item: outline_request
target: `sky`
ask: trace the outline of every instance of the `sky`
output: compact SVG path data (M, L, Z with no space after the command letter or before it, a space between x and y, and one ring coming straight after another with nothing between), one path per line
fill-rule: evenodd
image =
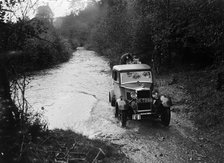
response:
M15 14L9 14L11 15L11 19L12 21L17 19L23 15L23 17L27 17L32 18L36 15L36 10L38 7L39 6L47 5L48 4L52 11L54 15L54 17L60 17L65 16L71 13L71 11L78 12L78 10L80 10L84 9L87 5L88 2L92 0L25 0L25 2L21 5L19 5L16 7L10 9L13 10ZM32 9L27 10L28 7L29 9L31 5L32 7ZM35 4L34 6L32 5ZM25 12L26 11L28 12Z
M71 2L69 2L65 0L38 0L41 2L38 4L43 5L49 4L49 5L51 9L54 14L54 17L59 17L64 16L71 13L72 10L78 11L76 10L82 9L86 6L89 0L73 0L73 6L71 9Z
M40 4L46 5L48 3L51 9L54 14L54 17L58 17L65 16L65 15L70 13L71 11L70 7L70 3L68 1L58 0L56 1L51 0L45 1Z

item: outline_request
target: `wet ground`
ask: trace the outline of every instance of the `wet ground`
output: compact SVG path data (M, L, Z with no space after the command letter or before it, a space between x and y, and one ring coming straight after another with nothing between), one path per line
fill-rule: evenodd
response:
M57 128L69 129L83 134L91 138L97 138L109 141L115 144L120 145L122 150L129 159L129 162L143 163L158 162L223 162L223 155L215 153L214 148L222 150L222 147L214 147L198 134L197 130L190 122L179 117L176 113L172 112L172 119L169 127L165 127L157 120L128 121L127 128L122 128L118 120L114 118L114 108L109 105L108 98L108 93L111 88L111 83L110 70L108 62L105 58L98 56L93 52L79 48L74 54L73 58L67 63L65 63L54 69L44 71L39 74L34 76L29 86L27 93L28 100L33 107L43 113L48 122L50 129ZM180 96L184 96L184 93L180 92Z

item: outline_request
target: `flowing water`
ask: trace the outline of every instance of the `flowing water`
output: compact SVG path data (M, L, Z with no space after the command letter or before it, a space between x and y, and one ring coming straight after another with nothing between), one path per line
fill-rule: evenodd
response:
M94 52L84 50L80 48L80 49L73 53L72 59L67 63L65 63L56 68L48 70L39 74L34 76L30 84L26 94L30 103L34 108L40 110L38 111L44 110L44 116L48 123L50 129L57 128L77 130L77 125L88 121L91 117L91 113L96 106L100 101L106 101L108 97L108 91L110 88L110 69L106 60L101 57L97 56ZM105 109L108 109L108 104L106 104ZM83 132L80 128L79 132Z

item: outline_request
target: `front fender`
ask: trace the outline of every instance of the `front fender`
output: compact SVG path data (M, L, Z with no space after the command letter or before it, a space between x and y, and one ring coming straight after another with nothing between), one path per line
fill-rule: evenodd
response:
M111 103L112 99L116 99L115 98L114 90L111 90L109 93L109 100Z
M171 107L172 105L172 103L171 98L163 95L161 95L160 98L161 103L163 107Z

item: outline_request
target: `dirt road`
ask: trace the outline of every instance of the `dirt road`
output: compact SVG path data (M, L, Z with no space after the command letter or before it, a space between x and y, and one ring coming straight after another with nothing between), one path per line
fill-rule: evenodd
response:
M180 117L179 114L172 112L172 117L170 127L165 127L157 121L128 121L127 128L121 128L118 120L114 118L114 108L109 105L108 98L108 92L111 88L111 83L110 70L108 62L104 57L97 56L94 52L80 49L75 52L73 57L70 62L64 64L55 69L46 71L34 76L27 93L27 97L33 107L38 109L43 112L49 124L49 128L58 128L69 129L83 134L91 138L97 138L105 140L121 146L122 150L129 159L129 162L143 163L158 162L221 162L224 160L222 152L216 152L222 150L222 147L209 141L200 135L198 135L199 131L188 121ZM185 100L189 100L187 93L176 85L168 88L161 83L160 91L166 92L175 94L173 110L177 110L184 106L181 101Z

